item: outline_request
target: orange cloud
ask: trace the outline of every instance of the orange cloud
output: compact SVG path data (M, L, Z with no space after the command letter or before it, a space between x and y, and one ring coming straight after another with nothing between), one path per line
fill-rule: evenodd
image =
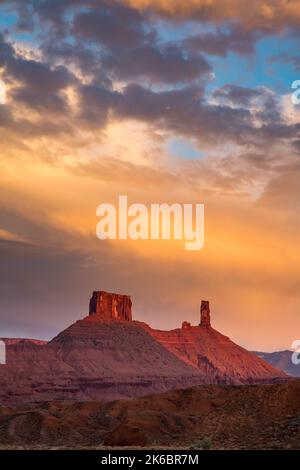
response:
M152 8L164 14L180 18L193 18L197 17L213 21L219 23L225 20L240 20L246 27L268 28L279 27L287 25L300 25L300 4L299 0L253 0L251 3L239 0L191 0L187 2L183 2L180 0L120 0L124 3L133 7L143 9L148 8Z

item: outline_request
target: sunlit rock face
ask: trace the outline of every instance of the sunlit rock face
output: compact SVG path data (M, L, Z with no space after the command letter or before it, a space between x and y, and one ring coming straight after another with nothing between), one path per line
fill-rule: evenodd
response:
M104 291L94 291L89 304L89 315L94 315L105 320L113 319L115 320L132 321L132 310L131 312L132 302L130 296L106 292Z

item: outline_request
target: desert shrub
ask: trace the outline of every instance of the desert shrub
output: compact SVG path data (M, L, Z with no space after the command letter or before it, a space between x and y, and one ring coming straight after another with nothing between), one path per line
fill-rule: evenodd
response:
M205 437L203 438L198 440L193 443L190 447L191 450L197 450L199 449L204 450L208 450L212 449L213 445L211 440L209 437Z

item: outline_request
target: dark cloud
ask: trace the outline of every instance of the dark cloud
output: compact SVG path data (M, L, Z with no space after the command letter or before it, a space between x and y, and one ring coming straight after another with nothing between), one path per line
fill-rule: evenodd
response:
M198 55L191 55L187 54L176 45L169 45L164 47L154 46L144 46L128 50L120 49L106 56L103 61L104 68L112 72L115 78L128 80L133 78L137 79L142 78L151 82L162 82L174 84L178 82L190 82L206 74L212 70L207 61L202 57Z
M44 44L42 49L45 57L53 63L61 61L68 65L76 65L83 73L92 75L94 79L97 79L98 84L108 84L113 80L137 81L142 80L146 80L153 83L163 83L176 84L177 82L188 83L205 76L213 70L206 59L198 54L189 53L177 44L160 45L153 41L146 44L130 48L121 46L117 47L112 44L105 51L89 47L88 43L77 39L74 45L66 42L54 43L51 40Z
M74 8L78 4L83 3L76 0L69 1L71 0L43 0L36 3L32 2L27 2L32 4L34 10L40 17L49 21L57 26L65 26L65 22L63 21L65 12L67 11L67 9L73 6Z
M54 42L50 40L43 43L42 49L44 58L50 63L63 62L67 66L74 65L87 74L92 73L99 69L100 60L100 56L97 51L93 50L83 43L70 44L65 41Z
M69 27L68 23L65 18L65 14L67 10L76 6L82 3L82 1L74 0L29 0L25 2L22 0L12 0L11 4L15 4L18 17L16 25L16 31L27 31L31 32L32 30L37 29L41 26L41 34L45 34L45 27L48 35L50 33L49 29L57 36L61 36L67 34Z
M261 137L265 140L266 144L272 145L272 142L281 139L285 139L289 141L296 137L300 137L300 123L298 124L290 125L282 123L276 123L266 125L262 125L257 131L257 138Z
M199 143L217 145L221 143L230 142L241 145L269 146L282 139L288 142L293 138L299 138L300 124L290 125L281 120L280 106L273 94L270 95L268 90L261 90L263 98L261 108L252 110L246 106L238 106L234 107L220 104L212 104L206 101L202 90L196 87L187 87L177 90L156 92L138 85L128 85L113 104L113 114L118 118L131 118L157 124L176 134L194 137Z
M241 54L248 54L252 52L255 41L262 35L262 31L254 31L244 28L231 21L227 32L221 31L199 34L177 43L167 45L161 42L159 30L154 28L155 21L151 12L124 5L117 1L97 0L44 0L38 1L30 0L21 8L22 2L16 0L19 7L20 17L33 16L39 17L41 33L44 43L42 47L45 57L53 62L62 61L66 64L76 64L83 73L92 73L94 78L98 77L103 85L113 79L129 81L133 79L137 81L144 80L148 82L176 84L176 82L187 83L199 78L211 71L211 66L198 52L203 52L214 55L225 56L229 50Z
M65 66L24 58L16 54L12 46L2 39L0 46L0 60L5 69L6 78L14 85L10 91L10 98L15 103L23 103L29 108L46 111L50 114L46 122L49 127L48 131L43 122L30 125L37 128L30 131L30 135L42 132L70 132L70 121L74 127L82 125L91 130L105 127L110 116L117 120L131 118L158 125L171 132L193 137L203 144L219 144L232 141L241 145L248 145L256 141L256 145L261 145L270 138L274 140L298 138L299 131L298 126L292 126L281 122L280 111L277 100L270 91L263 88L253 90L231 85L227 85L215 92L214 96L222 101L218 104L212 104L205 100L203 84L165 91L155 91L132 82L119 91L114 91L109 80L97 73L97 68L93 70L93 80L85 85ZM128 63L123 69L131 72L133 76L139 75L152 81L179 82L198 77L210 70L207 62L200 58L194 61L186 56L176 47L170 46L159 53L154 48L146 47L139 52L141 58L135 62L133 58L138 49L132 49L128 55L125 53L126 61L132 53L132 64ZM70 85L77 94L79 109L75 114L69 107L64 91ZM29 132L30 124L15 122L10 118L10 125ZM251 103L259 97L260 107L251 110ZM116 72L114 59L105 57L110 67ZM120 56L118 73L122 76L122 61L125 56ZM253 123L256 118L262 122L259 127ZM55 116L58 112L62 120L59 124ZM64 116L70 119L63 121Z
M4 69L4 76L7 81L12 83L13 85L10 95L15 101L23 102L28 106L34 108L41 108L59 112L67 110L67 103L61 92L67 87L76 82L74 75L64 66L58 66L52 67L48 64L35 60L26 59L16 54L14 49L11 44L7 43L1 35L0 38L0 64Z
M87 2L87 8L82 10L83 4L79 1L72 2L68 0L64 0L61 4L55 1L52 8L52 3L46 0L36 5L34 10L39 16L42 25L50 24L56 26L52 30L46 28L48 37L44 34L41 48L45 59L54 64L62 61L66 65L76 65L85 74L91 74L98 79L98 84L108 83L110 79L125 80L147 80L151 82L174 84L179 81L185 83L194 81L211 71L211 67L206 59L197 54L189 52L180 44L160 44L158 34L154 32L151 21L145 16L141 15L138 10L104 1ZM74 18L70 17L68 24L63 29L64 13L73 7ZM65 38L60 37L63 30ZM72 41L67 40L72 36Z
M191 50L196 51L204 52L208 54L224 57L231 51L243 55L247 55L253 53L255 43L261 35L261 32L243 29L240 27L235 26L228 32L219 31L214 33L211 32L203 33L185 39L184 46Z
M111 91L97 85L83 85L78 88L78 93L80 105L79 119L89 126L93 128L94 126L98 127L106 124L110 109L115 107L120 98L119 93Z
M260 33L240 30L235 24L229 32L208 33L189 39L182 43L163 44L153 32L150 20L137 10L105 1L90 1L83 11L81 1L64 0L62 4L56 3L51 11L49 0L36 3L35 10L39 16L53 23L72 7L72 14L69 19L75 38L68 37L68 29L64 40L58 41L53 31L41 47L41 59L29 59L16 53L12 45L0 37L0 63L5 69L5 77L12 86L9 91L11 106L21 103L32 109L48 112L47 119L38 123L21 122L10 119L10 125L34 135L47 131L44 124L49 123L49 134L73 132L81 125L91 130L104 128L110 117L117 120L132 118L160 126L165 130L185 136L191 136L204 145L223 144L230 142L241 145L268 145L269 138L274 141L300 138L298 126L282 123L280 106L277 99L269 90L262 88L251 89L228 84L213 93L218 102L214 104L205 99L204 87L207 74L212 71L210 64L196 51L197 47L206 52L223 55L230 49L240 53L249 53ZM72 87L73 96L78 98L78 110L71 109L65 90ZM150 87L154 84L172 84L172 88L167 91ZM113 87L114 80L125 82L125 86L117 91ZM80 71L72 69L75 64Z
M62 96L58 94L49 94L32 90L25 87L17 87L11 92L11 96L15 102L19 102L24 104L30 108L43 111L55 113L69 112L67 100Z
M12 61L13 58L15 53L14 49L12 45L5 41L3 34L0 34L0 66L4 67L3 66Z
M110 4L107 2L103 2L101 9L81 12L76 15L74 19L72 31L74 35L89 41L93 41L111 47L119 46L124 47L134 47L143 43L149 38L149 33L146 29L146 24L143 17L137 10L117 5Z
M120 117L131 117L150 122L154 122L180 134L194 136L198 141L219 143L225 139L237 139L239 142L251 129L251 116L248 110L244 109L234 109L230 107L211 105L205 102L203 95L198 88L190 87L178 90L155 92L137 85L130 85L125 90L115 109L115 113Z
M293 147L297 152L298 153L300 154L300 139L296 139L298 140L293 141L292 146L293 144Z
M254 99L260 97L264 94L263 90L259 89L252 89L230 84L228 84L214 91L213 96L226 102L231 102L231 103L243 106L249 106Z
M33 60L29 60L18 57L16 57L11 60L6 62L6 66L8 73L12 75L14 79L21 82L26 87L39 92L50 94L55 93L71 84L75 79L68 69L63 66L56 67L52 69L46 64Z
M22 102L31 108L48 110L54 112L66 112L68 109L68 104L66 99L61 93L66 87L74 83L74 78L70 72L64 67L56 67L52 69L46 64L32 60L27 60L20 58L16 58L7 63L6 70L8 77L18 81L18 85L13 88L11 92L11 97L16 101Z
M4 67L8 77L21 83L28 88L44 93L55 93L69 85L76 80L71 72L65 66L59 66L52 68L46 63L39 61L25 58L18 54L16 54L14 47L6 41L2 34L0 37L0 66Z
M265 124L278 125L278 124L283 125L281 115L281 105L279 97L265 87L258 87L253 89L230 84L226 84L225 86L214 91L213 96L220 102L242 107L245 108L252 108L252 116L258 119Z

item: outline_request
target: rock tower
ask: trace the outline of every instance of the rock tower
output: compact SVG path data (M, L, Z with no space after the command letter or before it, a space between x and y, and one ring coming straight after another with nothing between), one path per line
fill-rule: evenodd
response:
M131 312L132 302L130 296L106 292L104 291L94 291L89 304L89 315L93 315L98 317L104 320L113 320L132 321L132 310Z
M199 326L207 328L211 327L210 310L209 305L209 301L205 301L203 300L201 301L200 314L200 324Z

